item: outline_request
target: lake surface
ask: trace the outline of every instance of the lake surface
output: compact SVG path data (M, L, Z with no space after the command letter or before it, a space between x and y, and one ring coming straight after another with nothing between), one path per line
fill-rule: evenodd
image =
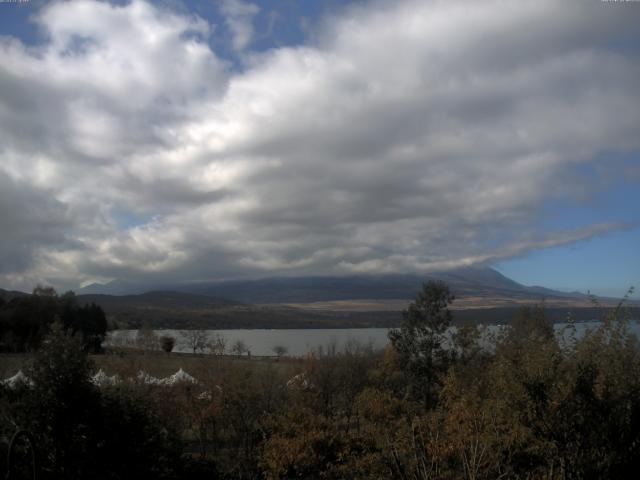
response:
M250 329L228 330L207 330L206 332L209 340L213 340L218 335L225 339L228 349L239 340L244 342L252 355L263 356L274 356L273 347L282 346L287 349L287 355L302 356L320 347L324 348L333 345L342 350L348 341L356 341L363 344L371 344L373 348L381 349L385 347L388 342L388 328L355 328L353 329ZM175 352L191 352L188 342L179 330L155 330L156 336L167 335L176 338ZM136 340L137 330L117 330L111 333L108 344L131 344Z
M261 356L274 356L273 347L282 346L287 349L287 354L293 356L302 356L321 347L326 348L333 345L341 351L348 342L358 342L364 345L370 345L375 349L383 349L388 343L388 328L355 328L351 329L250 329L228 330L206 330L208 340L213 340L218 335L225 339L228 350L238 340L245 343L252 355ZM117 330L110 333L106 343L113 345L133 345L137 336L137 330ZM179 330L155 330L156 336L167 335L176 338L175 352L192 352L187 340ZM576 332L578 336L583 336L585 331L597 328L601 323L596 321L576 323ZM494 325L485 327L483 334L485 340L498 333L502 326ZM640 338L640 323L634 321L630 323L630 331ZM558 336L562 337L566 324L560 323L554 325Z

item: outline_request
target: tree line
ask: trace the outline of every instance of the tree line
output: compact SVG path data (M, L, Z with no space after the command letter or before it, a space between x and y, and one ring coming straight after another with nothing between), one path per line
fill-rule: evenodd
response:
M78 304L75 294L71 291L58 295L54 288L37 286L31 295L17 296L7 300L0 298L0 352L32 352L38 350L45 336L49 333L54 321L59 320L65 329L73 333L78 333L83 340L84 347L92 352L99 352L107 330L107 322L105 314L102 308L92 303L82 306Z

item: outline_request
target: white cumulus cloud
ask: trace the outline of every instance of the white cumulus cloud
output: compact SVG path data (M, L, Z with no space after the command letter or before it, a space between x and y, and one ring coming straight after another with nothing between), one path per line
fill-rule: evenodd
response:
M621 225L587 225L575 230L550 230L541 226L543 208L547 201L585 198L592 184L575 180L577 168L595 163L603 153L639 151L640 97L637 90L640 68L637 52L624 46L637 40L640 10L579 2L449 2L409 1L365 3L326 20L313 43L249 54L241 71L235 71L211 49L207 39L216 33L204 19L137 0L125 5L80 0L47 5L34 20L48 36L44 44L30 47L9 36L0 39L0 177L5 205L34 205L34 209L2 208L0 219L14 224L10 241L0 242L0 257L16 259L0 269L0 281L17 285L46 279L69 283L116 278L191 280L284 274L423 271L485 262L600 234ZM221 5L238 50L250 46L255 5L229 0Z

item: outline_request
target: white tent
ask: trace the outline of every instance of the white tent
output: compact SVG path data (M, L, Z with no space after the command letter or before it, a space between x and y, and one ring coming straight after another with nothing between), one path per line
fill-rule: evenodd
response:
M176 372L176 373L162 380L165 385L174 385L178 383L189 383L196 384L199 382L194 377L190 375L181 368Z
M18 387L19 385L24 384L32 385L33 383L20 369L15 375L9 378L2 381L1 383L6 386L13 389Z
M109 385L114 385L119 383L119 379L118 375L108 376L101 368L91 379L94 384L98 386Z
M146 372L140 370L137 377L138 381L142 383L149 384L160 385L164 384L164 379L159 379L150 375Z

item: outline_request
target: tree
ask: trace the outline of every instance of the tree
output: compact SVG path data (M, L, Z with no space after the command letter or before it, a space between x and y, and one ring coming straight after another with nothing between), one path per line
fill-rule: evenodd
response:
M84 477L98 480L133 479L151 478L156 479L177 479L176 470L180 469L183 444L180 433L184 430L182 415L177 415L179 404L173 395L162 394L152 389L143 389L131 384L102 389L102 423L99 455L91 460L96 463L96 474Z
M243 340L239 339L232 345L231 352L238 356L240 356L244 354L244 353L248 351L248 348L246 344Z
M286 355L288 351L287 347L286 347L282 345L277 345L273 347L272 350L276 355L279 358L284 355Z
M136 343L138 347L144 350L157 350L158 346L158 337L153 330L147 323L137 332Z
M160 345L163 351L167 353L168 355L173 350L176 341L174 337L166 335L164 335L160 337Z
M74 333L78 332L82 337L85 348L97 353L101 351L101 346L106 334L107 324L104 312L100 307L94 304L79 306L74 292L68 292L59 297L54 288L38 286L33 290L33 294L12 298L0 311L0 343L5 343L5 348L15 351L29 351L38 349L44 336L49 333L52 324L56 318L60 320L64 329Z
M72 333L79 332L82 334L86 347L96 354L102 352L102 344L106 336L107 326L107 320L104 312L99 306L92 302L83 306L79 306L74 291L68 291L58 298L58 309L64 328Z
M78 334L72 335L63 329L61 322L56 322L52 325L51 332L45 339L32 367L27 372L34 384L25 401L26 425L34 434L41 451L47 453L43 459L45 467L52 469L61 478L90 478L92 466L86 459L95 458L97 443L94 438L98 432L101 419L100 398L99 392L89 378L93 367L85 351L82 339Z
M99 388L91 381L94 367L87 354L81 336L64 330L61 322L55 322L27 374L33 383L14 398L11 412L16 412L12 422L31 432L35 437L39 463L48 474L46 478L76 480L74 479L174 478L179 465L182 449L180 417L176 415L177 405L172 395L159 395L152 390L137 388L134 384Z
M56 298L58 295L55 289L51 286L45 287L39 284L33 289L32 293L34 296L47 297Z
M207 345L209 352L214 355L224 355L226 349L227 343L226 339L221 335L219 333L215 333L213 339L208 342Z
M199 330L185 330L181 332L181 335L185 340L187 344L192 350L194 355L199 351L204 351L207 346L207 332L204 330Z
M423 285L422 291L403 313L403 321L400 329L394 329L389 332L390 341L398 354L400 367L408 377L410 382L410 392L413 397L422 401L427 408L433 407L437 399L437 393L441 379L441 375L446 369L448 362L448 353L443 347L446 332L450 325L452 317L448 306L454 299L447 285L440 281L429 281Z

